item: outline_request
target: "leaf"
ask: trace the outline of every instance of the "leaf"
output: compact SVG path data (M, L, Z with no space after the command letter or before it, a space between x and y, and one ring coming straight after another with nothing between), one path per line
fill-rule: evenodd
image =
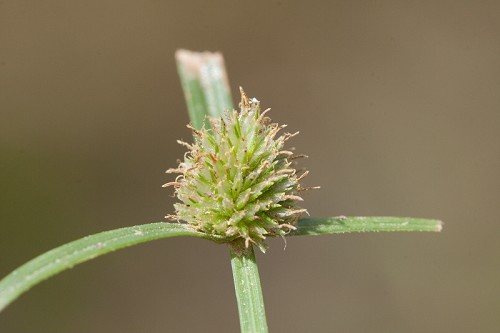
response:
M210 239L217 241L217 239L195 231L185 224L159 222L107 231L85 237L58 247L43 254L24 264L0 281L0 311L22 294L38 283L78 264L108 253L127 247L138 244L158 239L179 236L192 236Z
M414 218L390 217L348 217L340 216L338 217L314 218L306 218L299 220L296 226L297 230L292 231L287 235L291 236L314 235L354 232L369 232L392 231L428 231L439 232L442 228L442 222L437 220Z
M221 53L217 52L213 53L209 52L194 52L186 50L177 50L176 55L177 66L188 109L189 116L192 124L195 129L200 129L203 125L206 116L216 117L220 116L225 109L232 109L233 105L223 57ZM206 125L211 126L207 121Z

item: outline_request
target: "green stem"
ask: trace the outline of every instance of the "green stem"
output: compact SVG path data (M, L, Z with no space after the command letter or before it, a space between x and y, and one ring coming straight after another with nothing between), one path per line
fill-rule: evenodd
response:
M194 128L198 129L202 127L207 115L213 117L219 117L225 109L232 109L233 105L222 54L206 52L193 52L185 50L177 50L176 55L177 66L188 108L189 117ZM238 243L237 245L232 245L230 255L239 313L241 332L246 333L257 333L268 332L263 299L257 265L252 247L246 249L243 244ZM210 125L205 122L206 127Z
M230 252L234 283L239 313L240 325L242 333L263 333L268 332L263 296L260 281L257 264L255 258L253 247L251 246L246 250L243 244L238 247L232 247Z

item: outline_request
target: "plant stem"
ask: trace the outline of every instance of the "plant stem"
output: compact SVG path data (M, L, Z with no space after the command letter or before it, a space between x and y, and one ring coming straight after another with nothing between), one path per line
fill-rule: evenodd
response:
M252 245L246 250L242 244L238 247L231 247L230 255L236 295L239 313L240 325L242 333L263 333L268 332L263 297L257 265Z
M198 129L202 127L205 121L205 126L211 126L205 120L206 116L219 117L225 109L232 109L233 105L223 58L221 53L195 52L184 50L177 50L176 55L178 70L187 104L189 116L194 128ZM243 243L232 244L230 253L232 268L239 313L241 332L246 333L259 333L268 332L263 299L257 264L255 258L253 247L246 249Z

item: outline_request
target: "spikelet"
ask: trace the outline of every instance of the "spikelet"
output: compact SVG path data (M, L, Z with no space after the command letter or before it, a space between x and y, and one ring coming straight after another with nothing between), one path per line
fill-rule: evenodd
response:
M295 134L286 133L278 136L278 132L284 127L273 123L265 114L267 110L261 113L259 100L249 99L241 88L240 112L228 110L223 113L222 117L210 119L211 127L197 130L189 126L194 132L194 144L179 142L189 149L177 168L167 170L168 173L180 173L176 180L164 186L175 186L175 193L180 202L174 205L177 214L167 217L186 222L201 232L222 237L228 241L243 240L247 248L252 243L256 245L264 252L266 248L265 237L284 236L291 230L295 229L294 225L305 210L297 206L297 202L303 200L299 195L301 188L299 182L308 172L298 175L292 164L292 159L305 155L298 155L294 157L293 153L284 149L285 142Z

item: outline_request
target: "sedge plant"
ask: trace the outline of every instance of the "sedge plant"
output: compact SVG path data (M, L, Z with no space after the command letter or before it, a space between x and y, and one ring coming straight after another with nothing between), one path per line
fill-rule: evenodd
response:
M263 252L267 250L266 239L270 237L285 237L356 232L385 231L441 231L441 221L424 219L391 217L349 217L303 218L307 211L303 207L301 193L315 187L305 187L301 182L308 172L296 170L297 159L306 156L297 154L287 149L287 141L298 133L284 132L285 126L272 123L267 110L262 111L258 100L247 96L240 87L241 98L238 111L234 110L224 63L221 53L201 53L179 50L175 55L191 123L187 126L193 131L193 143L179 141L187 150L183 160L178 165L166 171L177 176L163 186L173 188L178 201L174 206L175 213L165 216L170 221L145 224L102 232L65 244L35 258L15 270L0 281L0 311L33 286L58 273L93 258L123 248L158 239L179 236L194 236L228 246L230 254L241 329L243 333L259 333L268 331L264 305L254 247Z

